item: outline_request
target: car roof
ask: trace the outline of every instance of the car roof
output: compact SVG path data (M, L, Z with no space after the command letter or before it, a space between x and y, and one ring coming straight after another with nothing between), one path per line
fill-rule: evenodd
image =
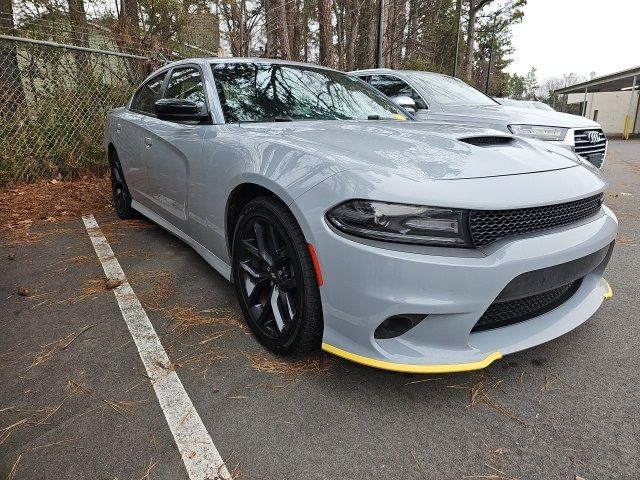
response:
M172 62L165 65L164 67L172 67L177 65L193 63L202 64L209 64L213 63L217 64L236 63L253 63L274 64L298 66L331 71L339 71L334 69L315 64L285 60L267 58L257 57L227 57L223 58L217 57L193 57Z
M397 74L419 73L420 74L436 77L442 77L455 78L448 75L434 72L423 71L419 70L404 70L400 69L378 68L371 69L367 69L351 71L346 73L351 75L374 74L388 73Z

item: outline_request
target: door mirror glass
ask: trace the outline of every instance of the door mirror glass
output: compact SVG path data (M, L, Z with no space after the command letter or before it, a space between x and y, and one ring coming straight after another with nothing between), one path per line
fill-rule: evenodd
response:
M393 102L411 113L416 113L416 104L414 100L410 97L406 96L397 96L390 98Z
M162 120L175 121L199 121L205 119L208 115L205 113L201 113L200 108L197 103L190 100L174 98L165 98L155 102L155 111L156 117Z

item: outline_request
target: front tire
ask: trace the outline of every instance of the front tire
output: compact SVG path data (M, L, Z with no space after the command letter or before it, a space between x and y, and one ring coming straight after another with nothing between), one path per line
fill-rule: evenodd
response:
M308 246L303 234L293 215L282 202L272 197L261 197L249 202L243 209L236 225L233 243L233 276L238 299L247 322L260 343L277 354L293 354L307 352L319 348L323 327L319 288Z
M137 218L137 212L131 207L132 198L125 180L123 170L117 154L115 151L111 151L109 155L110 174L111 180L113 199L116 211L119 218L124 220Z

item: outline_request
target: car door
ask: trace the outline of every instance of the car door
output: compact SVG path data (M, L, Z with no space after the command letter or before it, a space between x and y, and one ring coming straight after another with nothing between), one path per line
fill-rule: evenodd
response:
M369 83L375 88L385 95L390 98L401 96L406 96L412 98L416 105L416 111L414 115L418 120L426 120L429 108L428 104L419 94L416 90L403 80L393 75L385 74L379 74L369 76Z
M153 114L154 104L160 97L161 91L167 72L165 71L155 76L143 84L135 93L128 108L123 111L115 120L114 131L114 140L128 187L134 199L146 205L144 199L148 194L149 190L148 173L142 154L143 146L143 124L146 117Z
M199 163L201 159L204 135L211 122L185 122L161 120L154 115L144 119L143 154L149 175L151 209L166 220L186 233L189 214L188 197L189 193L190 173L193 169L193 165ZM204 113L208 112L201 70L197 65L185 65L172 68L164 88L162 98L186 99L195 102Z

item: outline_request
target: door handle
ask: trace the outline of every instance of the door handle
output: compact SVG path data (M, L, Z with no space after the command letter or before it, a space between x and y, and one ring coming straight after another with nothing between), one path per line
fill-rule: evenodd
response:
M122 128L121 124L119 123L117 123L116 128L116 133L120 133Z
M150 149L152 145L152 141L151 138L147 137L145 137L144 140L145 147L148 149L149 147Z

